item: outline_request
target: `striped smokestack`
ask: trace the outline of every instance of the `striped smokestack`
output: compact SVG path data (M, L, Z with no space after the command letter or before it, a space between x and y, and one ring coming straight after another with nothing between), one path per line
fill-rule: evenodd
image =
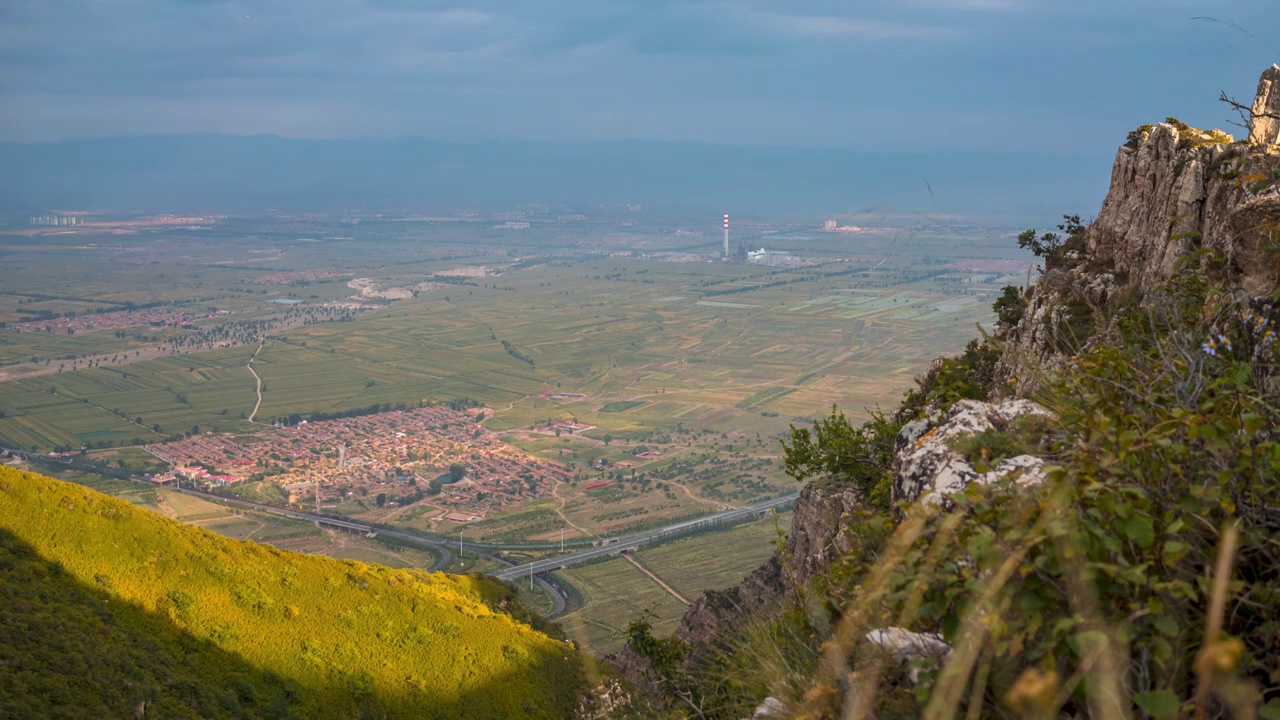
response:
M729 213L725 212L724 215L724 222L723 226L724 232L723 255L726 259L729 255Z

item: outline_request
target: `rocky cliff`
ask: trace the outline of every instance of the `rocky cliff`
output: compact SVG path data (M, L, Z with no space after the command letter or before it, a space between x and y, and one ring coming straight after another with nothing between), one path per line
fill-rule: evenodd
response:
M1220 284L1244 308L1270 297L1280 281L1280 66L1264 72L1253 108L1249 140L1240 142L1220 131L1200 131L1175 120L1139 127L1117 151L1109 192L1096 220L1045 257L1044 273L1028 294L1018 318L1001 327L1005 361L987 403L960 398L903 409L892 469L894 506L918 501L946 507L949 496L971 485L1010 481L1022 487L1045 481L1045 464L1033 447L989 457L965 454L957 442L985 434L1037 436L1034 423L1053 419L1051 412L1029 401L1010 397L1023 387L1036 385L1029 369L1059 366L1093 339L1104 335L1125 312L1155 296L1173 280L1186 277ZM858 491L834 482L808 485L798 501L784 548L737 587L704 595L689 609L676 633L693 647L689 663L726 644L748 623L774 617L803 596L805 587L854 549L847 531L863 499ZM897 628L880 628L865 637L899 655L906 642L941 642ZM616 658L631 678L641 680L646 663L628 650ZM922 389L940 383L946 365L935 362L921 381Z
M1068 242L1057 257L1046 258L1045 273L1035 287L1027 312L1008 334L1012 345L1040 362L1067 353L1123 305L1140 301L1179 273L1194 272L1224 282L1250 298L1262 295L1275 288L1280 272L1275 253L1280 234L1280 128L1280 67L1274 66L1262 74L1247 143L1217 130L1201 131L1174 120L1138 128L1117 151L1108 194L1099 213L1077 243Z
M826 571L833 561L851 550L843 531L848 527L848 519L858 502L857 493L851 489L810 484L803 489L794 507L792 521L782 548L737 586L721 591L710 591L701 596L685 613L675 634L691 646L690 662L696 662L734 639L736 632L750 622L768 620L795 602L798 590L805 587L810 580ZM643 686L647 681L642 674L648 663L627 648L612 658L613 663L632 682Z

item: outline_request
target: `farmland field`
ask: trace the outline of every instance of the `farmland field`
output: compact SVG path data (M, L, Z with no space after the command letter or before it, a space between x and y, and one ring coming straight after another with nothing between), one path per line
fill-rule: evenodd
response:
M606 561L555 573L584 597L585 607L565 617L559 623L574 640L603 655L620 650L628 621L648 613L658 634L667 634L674 630L686 606L644 572L624 558L613 558ZM790 521L790 514L740 525L724 531L690 538L638 551L634 558L691 603L705 591L725 589L735 584L757 567L773 552L779 529L785 530Z
M458 488L427 489L449 466L349 482L337 454L333 444L301 449L307 458L329 458L321 481L325 512L491 544L608 538L790 493L797 486L783 471L779 438L837 405L855 419L894 403L935 356L958 351L991 316L990 306L1003 285L1022 282L1027 265L1009 230L935 225L908 217L858 235L821 233L808 226L760 221L751 226L760 241L804 260L793 267L718 262L719 228L604 214L570 222L534 222L529 231L504 232L485 221L338 220L283 218L230 219L196 230L108 236L89 229L46 236L0 235L0 249L13 269L0 296L0 445L32 452L87 453L87 459L139 474L172 471L162 456L165 442L225 434L236 447L262 443L267 425L449 402L472 411L497 440L567 472L515 498L484 493L461 514L446 502ZM429 565L426 554L321 532L311 526L194 503L172 493L110 486L168 515L235 538L394 565ZM582 642L611 649L628 620L648 606L668 630L683 605L632 562L621 558L563 573L588 602L564 622ZM724 557L689 541L639 551L633 559L685 597L733 582L769 553L773 530L758 523L758 532ZM226 492L272 503L314 504L315 490L288 490L269 473L290 469L296 459L279 454Z

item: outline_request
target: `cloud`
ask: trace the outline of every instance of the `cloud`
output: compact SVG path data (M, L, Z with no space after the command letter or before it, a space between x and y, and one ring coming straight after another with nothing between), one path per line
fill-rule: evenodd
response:
M810 16L755 12L748 16L760 29L769 29L796 36L836 39L855 39L871 41L925 40L956 36L957 29L927 24L918 24L840 16Z
M1027 0L907 0L906 4L911 7L917 7L935 10L966 12L1002 13L1026 11L1033 9Z
M1194 0L821 0L347 0L44 0L0 3L0 140L162 132L276 132L293 136L413 135L443 138L632 137L784 144L855 145L872 137L879 143L915 146L922 136L885 118L925 116L946 107L947 127L977 128L996 118L1037 118L1035 132L1018 131L1019 121L999 122L999 133L931 134L926 141L938 145L994 141L1027 144L1035 137L1067 137L1081 143L1178 111L1182 98L1207 96L1209 123L1222 123L1211 102L1220 86L1243 96L1274 57L1227 28L1190 22ZM1217 11L1250 29L1280 25L1275 0L1221 0ZM1150 57L1161 57L1161 72L1151 71Z

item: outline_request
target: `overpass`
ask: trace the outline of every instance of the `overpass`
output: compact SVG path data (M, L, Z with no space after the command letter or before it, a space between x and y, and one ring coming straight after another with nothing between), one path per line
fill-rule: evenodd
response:
M552 618L562 613L566 607L567 593L554 582L540 576L545 573L587 562L645 545L762 516L770 510L790 507L800 493L794 492L785 496L623 537L592 541L578 540L578 544L592 543L585 549L490 573L492 577L507 582L531 578L552 596L553 606L547 617ZM339 517L300 510L185 487L168 489L201 497L220 503L371 536L375 534L431 549L440 559L428 570L441 571L452 562L453 551L460 546L453 540L384 526L353 522ZM55 463L69 467L154 487L150 480L111 468L67 458L53 458L12 448L0 449L30 460ZM461 548L502 563L510 563L498 553L503 550L542 550L555 548L555 544L539 543L497 545L464 541Z
M756 503L743 507L620 538L603 539L597 547L536 561L493 573L493 577L505 581L511 581L569 567L626 551L648 544L709 529L719 525L728 524L762 516L769 511L787 507L793 504L798 496L798 491L779 498Z

